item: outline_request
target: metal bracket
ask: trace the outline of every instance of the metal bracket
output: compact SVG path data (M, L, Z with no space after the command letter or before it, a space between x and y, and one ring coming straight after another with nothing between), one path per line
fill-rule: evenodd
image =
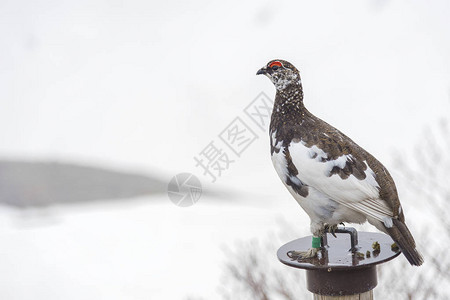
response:
M330 234L337 233L346 233L350 234L351 249L350 247L349 251L353 252L357 252L360 248L358 245L358 234L356 229L352 227L338 227L337 229L330 231L330 228L327 228L324 234L322 235L321 240L321 247L325 249L328 248L327 233L332 233Z

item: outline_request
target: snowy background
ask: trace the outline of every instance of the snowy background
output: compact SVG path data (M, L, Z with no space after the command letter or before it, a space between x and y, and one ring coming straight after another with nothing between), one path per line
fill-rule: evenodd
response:
M309 220L281 184L271 165L267 133L259 130L258 137L214 184L196 165L194 159L262 91L272 99L276 91L268 79L255 76L256 71L273 58L287 59L301 71L306 105L310 111L343 131L385 164L397 182L407 221L414 217L425 222L430 216L421 214L409 198L402 175L394 166L393 153L411 153L414 146L421 143L421 132L449 114L450 74L450 3L446 1L295 1L188 1L0 1L0 161L57 162L90 166L131 174L142 174L166 185L174 175L183 172L195 173L202 182L204 193L197 205L181 209L170 202L165 191L112 201L76 202L64 205L64 199L52 199L53 204L25 209L7 205L0 206L0 299L183 299L188 296L220 299L217 290L225 257L221 249L240 240L264 237L285 221L294 226L299 236L308 234Z

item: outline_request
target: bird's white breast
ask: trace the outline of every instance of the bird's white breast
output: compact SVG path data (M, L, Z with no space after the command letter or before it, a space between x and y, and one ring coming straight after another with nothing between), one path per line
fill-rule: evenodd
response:
M336 166L343 169L347 161L352 155L343 155L334 160L327 160L327 154L316 146L308 148L302 140L298 142L291 142L288 148L294 165L298 171L297 177L306 184L313 187L335 200L341 202L357 202L366 199L375 199L379 197L378 185L375 179L375 175L365 161L367 168L365 171L366 179L360 180L352 175L345 179L336 174L330 176L331 169Z
M386 221L386 216L390 215L389 209L383 200L379 199L379 186L375 179L375 175L366 162L365 179L361 180L352 175L345 179L336 174L330 176L330 171L335 167L344 168L347 161L352 155L343 155L334 160L328 160L328 154L316 146L307 147L303 141L291 142L286 149L283 145L283 141L277 141L275 131L271 136L273 147L272 160L275 170L289 191L310 217L312 221L338 222L345 221L359 223L364 222L365 218L362 214L372 216L379 220ZM299 195L287 182L288 177L292 183L308 185L308 192L306 196ZM295 175L289 173L287 159L285 153L288 150L293 164L299 173ZM377 213L381 207L385 211L381 214Z

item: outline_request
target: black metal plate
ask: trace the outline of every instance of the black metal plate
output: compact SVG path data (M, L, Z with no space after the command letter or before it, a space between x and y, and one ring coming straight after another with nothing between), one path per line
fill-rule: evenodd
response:
M392 250L390 246L394 243L388 235L380 233L364 232L358 232L358 239L359 255L350 251L351 246L349 234L337 233L337 239L330 234L327 234L328 243L328 247L320 250L317 258L301 260L301 261L294 260L287 256L287 252L292 251L305 251L311 247L312 236L310 236L294 240L280 247L277 253L278 259L283 263L292 267L303 269L315 270L320 269L326 269L330 272L333 270L342 270L368 267L388 261L398 256L401 252ZM380 250L378 253L371 247L374 242L380 243ZM366 257L366 251L370 251L370 257Z

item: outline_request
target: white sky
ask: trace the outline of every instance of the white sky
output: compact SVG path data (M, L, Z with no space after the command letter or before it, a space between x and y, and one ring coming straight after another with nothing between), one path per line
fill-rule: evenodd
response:
M287 1L64 1L0 1L0 157L23 159L54 159L78 161L158 173L168 180L178 172L195 172L208 188L231 188L257 195L281 195L291 202L271 167L267 135L263 134L213 186L194 166L193 157L221 132L262 91L273 98L275 91L269 79L255 76L256 71L273 58L284 58L300 68L305 94L305 105L315 114L340 129L381 160L389 169L391 150L407 151L416 144L422 129L449 113L450 73L450 3L446 1Z
M161 170L169 174L194 167L192 157L212 139L262 90L273 98L274 88L267 79L255 76L255 72L269 60L278 57L291 61L301 70L305 93L305 103L309 109L379 156L391 148L408 148L424 125L431 123L448 108L450 64L449 4L445 1L415 1L355 1L344 4L333 1L326 3L300 2L293 6L290 2L211 3L206 1L175 2L123 1L22 2L13 1L0 3L0 65L0 103L3 108L0 112L0 155L18 157L56 157ZM267 148L257 158L267 159Z

